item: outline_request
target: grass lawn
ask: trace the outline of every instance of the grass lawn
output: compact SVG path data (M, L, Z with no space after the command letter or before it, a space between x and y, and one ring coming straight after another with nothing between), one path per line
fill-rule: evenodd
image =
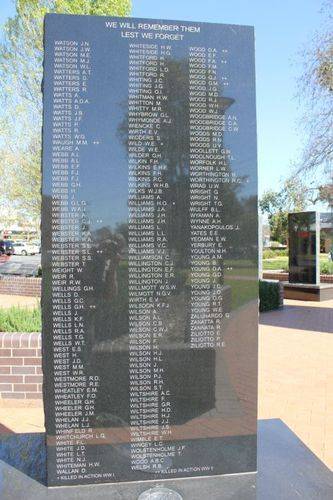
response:
M275 258L263 259L263 270L283 270L288 271L289 262L289 258L286 256L280 256ZM333 262L329 261L327 254L320 254L320 265L322 274L333 274Z
M263 259L263 269L266 270L288 270L288 262L289 260L287 256L285 257L281 256L281 257L267 259Z
M15 306L8 308L0 308L0 332L24 332L28 333L33 332L41 332L41 311L40 307L32 308L34 309Z

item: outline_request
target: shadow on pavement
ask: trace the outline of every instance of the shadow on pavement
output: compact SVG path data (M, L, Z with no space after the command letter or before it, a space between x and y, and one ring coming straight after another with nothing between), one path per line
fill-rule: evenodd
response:
M333 333L333 307L321 307L289 305L285 305L283 309L262 313L260 315L260 324L285 328L302 330L325 333Z

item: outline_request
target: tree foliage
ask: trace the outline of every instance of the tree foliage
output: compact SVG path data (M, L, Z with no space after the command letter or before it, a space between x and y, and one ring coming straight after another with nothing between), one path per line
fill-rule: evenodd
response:
M293 178L285 180L280 190L276 191L270 190L266 191L259 203L260 208L263 213L267 214L271 233L272 240L285 244L288 239L288 213L293 212L297 212L305 210L308 202L308 193L307 189L298 178Z
M297 173L304 173L317 174L323 172L330 183L332 178L333 142L333 34L332 30L333 12L333 0L328 0L322 5L326 20L321 32L317 32L308 48L303 52L304 68L299 83L299 98L305 109L301 122L306 142Z
M131 6L131 0L16 0L16 15L8 20L4 27L4 40L0 47L0 77L2 82L0 92L0 127L2 139L0 143L0 175L3 182L0 183L0 197L11 202L11 206L24 213L32 219L39 219L40 213L40 179L42 99L41 90L43 55L43 21L46 13L87 14L123 16L129 14Z

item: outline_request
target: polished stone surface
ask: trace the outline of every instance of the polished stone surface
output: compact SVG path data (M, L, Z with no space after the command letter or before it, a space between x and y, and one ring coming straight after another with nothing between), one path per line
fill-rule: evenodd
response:
M313 301L318 302L332 300L333 298L333 283L320 283L319 285L313 284L299 283L295 283L283 282L284 290L284 298L289 299L307 301Z
M290 283L320 284L320 265L319 261L320 251L320 217L318 212L300 212L298 213L290 213L288 217L289 233L289 279Z
M149 489L144 492L139 496L138 500L183 500L183 497L178 493L173 490L166 488L162 486L156 486L154 487Z
M290 430L281 420L264 420L259 422L258 431L258 464L259 470L257 480L254 473L249 474L167 481L164 485L176 491L186 500L255 500L295 500L299 498L303 500L331 500L333 493L333 474ZM7 453L4 461L4 439L2 435L0 449L0 500L56 500L61 499L68 500L137 500L140 494L153 487L155 483L126 483L54 488L47 488L36 479L33 479L20 470L31 471L31 467L26 462L34 462L36 450L32 453L27 453L19 459L13 455L20 449L10 444L12 451L10 459ZM39 464L37 469L31 474L36 478L45 476ZM32 435L40 447L42 435ZM22 439L18 434L15 438L18 442Z
M258 308L256 125L254 67L254 35L251 27L198 23L78 16L46 16L44 78L42 258L43 272L43 342L44 392L48 453L48 483L54 485L160 479L250 472L256 470L257 348Z

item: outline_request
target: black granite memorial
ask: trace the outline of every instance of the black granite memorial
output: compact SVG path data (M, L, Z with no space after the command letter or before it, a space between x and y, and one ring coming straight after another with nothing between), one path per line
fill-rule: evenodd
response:
M331 262L333 261L333 211L329 212L320 212L320 244L321 248L320 251L328 254Z
M320 220L318 212L301 212L297 213L290 213L288 217L289 229L289 279L290 283L319 284L320 280L320 268L319 264L320 248L320 241L319 237L320 229Z
M156 480L250 472L256 471L258 260L256 133L253 29L249 27L172 21L81 16L47 15L45 22L42 251L43 281L43 351L44 393L47 439L47 476L49 485L69 485L102 482Z
M333 283L322 283L320 277L320 255L321 237L324 238L323 246L328 252L331 248L332 234L332 213L322 213L314 212L308 212L290 213L288 217L289 229L289 282L284 282L284 297L290 299L316 301L329 300L333 299Z

